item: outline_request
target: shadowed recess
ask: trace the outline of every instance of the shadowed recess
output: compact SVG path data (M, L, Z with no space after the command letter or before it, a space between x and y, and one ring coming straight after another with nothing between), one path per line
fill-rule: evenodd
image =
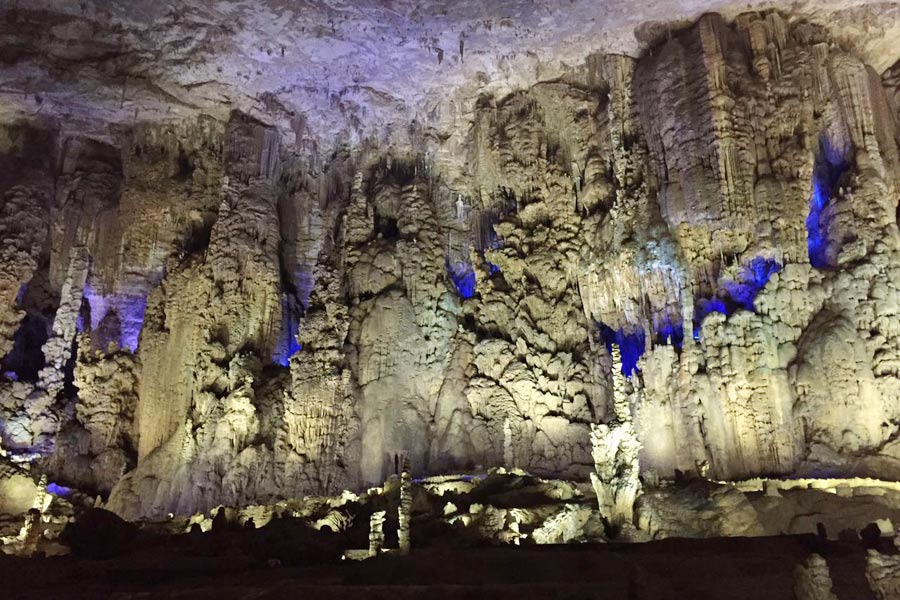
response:
M460 297L464 299L468 299L473 297L475 293L477 284L475 271L470 263L462 261L450 262L448 258L446 265L446 269Z
M839 186L840 180L850 166L844 153L833 147L823 135L814 165L812 187L809 205L809 214L806 220L809 260L813 267L820 269L834 268L834 249L829 231L834 215L833 197Z
M623 375L631 378L633 371L639 371L637 365L638 361L645 351L645 332L639 328L629 332L623 329L615 330L600 322L598 326L601 339L611 353L613 344L617 344L620 349Z

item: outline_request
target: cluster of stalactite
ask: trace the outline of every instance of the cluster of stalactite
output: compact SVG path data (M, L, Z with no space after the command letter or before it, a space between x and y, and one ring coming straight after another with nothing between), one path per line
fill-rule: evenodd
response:
M0 331L2 440L14 458L38 461L60 480L109 496L109 507L129 517L187 512L379 483L408 463L413 475L504 466L550 475L603 479L602 440L627 427L628 490L638 469L664 477L705 464L710 476L728 478L829 469L849 474L891 475L899 448L894 440L900 418L900 235L897 228L896 68L881 77L814 26L754 12L729 23L713 14L670 36L642 57L592 56L565 78L478 102L461 153L431 137L409 152L373 144L314 159L284 145L276 128L237 111L224 123L210 117L124 127L101 139L66 134L41 122L0 127Z

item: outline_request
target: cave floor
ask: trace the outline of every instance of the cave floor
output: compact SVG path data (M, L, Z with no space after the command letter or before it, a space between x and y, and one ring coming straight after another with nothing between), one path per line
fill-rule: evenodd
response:
M135 550L127 555L98 561L68 557L23 559L7 557L0 560L4 597L25 599L36 598L205 598L216 599L355 598L378 599L428 598L434 600L448 598L661 599L793 599L793 567L813 551L826 556L834 581L834 590L840 600L873 599L864 577L865 551L860 542L823 542L809 535L759 538L673 539L641 544L589 544L553 546L450 548L425 548L406 556L385 555L359 563L341 562L272 566L258 545L252 553L240 553L230 541L228 552L215 552L216 538L208 538L214 550L188 555L162 545Z

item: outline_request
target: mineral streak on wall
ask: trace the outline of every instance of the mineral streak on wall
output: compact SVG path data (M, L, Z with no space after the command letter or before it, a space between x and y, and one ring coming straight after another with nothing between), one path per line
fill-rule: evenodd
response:
M448 103L406 120L393 136L346 137L320 151L307 122L270 93L245 110L194 111L171 95L171 117L130 119L99 129L61 117L0 121L0 361L0 437L9 452L38 462L56 484L109 495L109 507L127 517L155 517L375 485L407 463L413 475L516 465L537 474L587 479L595 470L591 431L629 409L641 468L665 478L708 462L710 478L733 479L776 474L899 477L900 367L900 239L898 231L897 67L880 74L818 25L772 12L743 14L730 21L713 13L659 38L638 57L592 54L560 77L476 93L466 109ZM621 347L621 397L614 408L611 348ZM320 99L330 108L363 91L349 89ZM465 62L483 60L475 44L467 43ZM24 68L36 59L26 53L9 63Z

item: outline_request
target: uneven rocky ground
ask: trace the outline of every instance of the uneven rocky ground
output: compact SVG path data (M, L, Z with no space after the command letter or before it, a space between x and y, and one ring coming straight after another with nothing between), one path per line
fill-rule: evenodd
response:
M271 598L417 597L666 598L795 598L799 600L869 599L890 600L900 584L900 562L892 522L900 522L899 493L888 486L848 488L835 481L833 488L740 492L734 487L696 479L645 491L636 508L637 529L607 530L594 501L570 483L512 474L493 474L483 478L437 478L413 483L410 508L411 555L398 554L400 491L396 478L364 495L305 499L265 506L220 509L210 514L137 524L125 522L109 512L55 499L24 543L15 538L22 520L3 520L4 552L34 553L26 559L7 554L0 558L0 575L17 573L7 590L13 597L142 598ZM356 562L369 547L371 515L384 510L384 553Z
M4 592L14 598L209 598L228 599L325 598L432 598L436 599L529 598L628 600L672 599L794 600L794 567L813 551L825 555L836 583L833 590L841 600L873 600L865 579L865 552L860 543L840 542L822 543L813 536L689 540L677 539L641 544L589 544L570 546L433 548L419 549L405 557L387 555L360 563L332 563L334 546L310 542L272 525L274 531L247 531L190 535L136 547L130 555L104 560L80 560L68 557L29 560L0 558L0 575L5 580ZM277 558L281 564L274 567L268 563Z

